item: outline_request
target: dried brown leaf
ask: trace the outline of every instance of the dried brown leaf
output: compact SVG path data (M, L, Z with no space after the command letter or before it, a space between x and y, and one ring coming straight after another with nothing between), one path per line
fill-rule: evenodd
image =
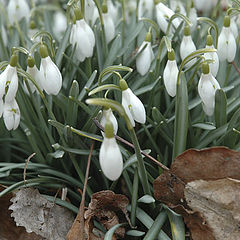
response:
M10 200L14 203L8 208L13 211L11 215L15 221L18 226L24 226L27 232L34 232L49 240L64 240L73 222L73 214L69 210L54 204L50 202L46 199L39 193L37 189L29 188L22 188L17 192L15 197Z
M129 220L126 208L129 202L126 196L120 194L116 194L111 191L107 190L105 191L101 191L93 194L92 197L91 201L88 207L88 208L87 212L86 210L84 216L86 220L85 224L86 230L89 234L91 234L92 228L92 222L94 218L98 219L99 222L108 230L115 225L122 222L123 221L125 221L125 217L128 221ZM125 230L122 226L115 231L116 236L122 238L123 238L125 234Z
M201 150L190 149L177 157L171 167L170 171L166 171L154 181L154 194L156 198L184 216L184 220L190 230L192 239L199 240L240 239L239 232L240 225L239 220L240 216L238 211L232 209L239 208L239 196L240 192L236 186L235 194L232 190L240 178L240 153L224 147L215 147ZM222 219L222 230L219 229L219 222L215 219ZM231 199L232 210L228 205L226 201ZM230 229L229 224L227 219L231 219ZM229 178L235 179L230 182ZM221 187L220 183L226 186Z

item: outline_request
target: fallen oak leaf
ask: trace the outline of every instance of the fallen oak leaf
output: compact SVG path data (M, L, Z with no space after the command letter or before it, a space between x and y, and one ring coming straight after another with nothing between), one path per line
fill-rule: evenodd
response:
M49 201L41 195L37 189L29 188L21 188L11 200L14 203L8 208L13 211L11 215L14 219L17 226L21 226L25 227L27 232L33 232L49 240L64 240L74 220L73 215L69 210L54 204Z
M210 149L199 150L191 149L186 151L176 158L169 171L164 171L154 182L154 194L156 199L164 203L178 213L183 215L186 224L190 230L192 239L195 240L202 240L209 239L207 240L225 239L227 238L216 238L213 228L205 218L203 213L200 212L193 208L186 199L184 192L188 184L189 184L193 181L199 180L214 181L220 179L232 178L240 180L240 153L237 152L224 147L215 147ZM191 192L191 187L189 187L187 192Z

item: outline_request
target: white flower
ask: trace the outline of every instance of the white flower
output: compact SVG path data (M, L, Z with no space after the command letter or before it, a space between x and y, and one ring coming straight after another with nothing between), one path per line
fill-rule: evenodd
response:
M186 26L184 29L184 35L182 41L180 45L180 55L182 60L183 60L190 54L195 51L196 51L196 47L191 37L190 32L189 26ZM186 63L186 67L188 67L192 66L195 62L197 60L193 59L187 65Z
M191 7L189 11L189 18L192 24L191 29L191 30L195 30L197 26L197 12L195 8L193 7Z
M174 97L176 94L176 86L177 82L178 70L177 63L176 63L174 51L172 49L172 51L168 53L168 60L164 70L163 75L164 84L168 93L171 97Z
M3 117L5 125L8 130L15 130L18 126L20 122L20 111L17 103L15 99L14 99L10 102L5 102L3 108Z
M59 38L62 36L65 31L67 27L67 20L65 14L61 13L63 12L58 11L54 14L53 19L53 30L56 36Z
M214 113L215 101L215 93L217 89L220 89L220 86L216 79L213 77L209 70L209 68L208 64L203 64L202 68L203 73L202 74L198 84L198 92L203 104L203 109L206 114L210 116Z
M122 91L122 104L126 113L128 116L131 123L134 128L135 124L134 120L140 123L144 124L146 120L146 114L144 106L140 100L132 91L127 85L125 81L126 80L121 79L120 84Z
M61 89L62 85L62 76L58 68L48 55L46 46L44 45L43 44L40 48L41 61L40 68L40 73L42 78L40 84L47 94L57 95Z
M95 22L99 15L98 16L98 11L96 6L93 0L86 0L85 3L85 18L86 20L91 26L94 25Z
M119 16L118 15L119 11L118 10L118 5L116 4L118 4L116 1L114 5L112 2L112 0L107 0L108 12L110 15L111 13L111 16L114 22L116 22Z
M28 64L26 72L30 74L36 82L41 90L43 89L41 85L41 83L43 76L42 76L40 71L37 68L35 64L33 66L29 66ZM30 89L32 93L36 91L36 88L34 84L29 80L28 81L28 82ZM24 82L24 88L28 94L28 91L25 81Z
M1 98L2 100L5 95L4 101L7 102L11 102L15 98L17 90L18 90L18 79L16 67L11 65L11 61L10 59L10 63L6 68L0 75L0 100ZM16 56L14 55L13 55L12 58Z
M165 33L166 33L168 25L168 20L174 15L174 11L173 11L162 3L160 2L155 6L157 22L161 30ZM181 22L180 21L178 18L175 18L172 22L173 26L177 29ZM171 26L171 31L173 34L174 30L173 27Z
M140 18L145 17L152 18L154 3L154 1L152 0L141 0L139 1L138 12L138 19L142 19Z
M102 126L106 126L105 125L107 121L107 120L112 121L110 122L114 125L113 126L114 133L116 136L118 128L118 124L116 119L111 109L111 108L107 109L104 109L102 115L102 119L101 117L100 123ZM102 132L102 133L104 137L104 132Z
M224 23L224 25L218 39L218 52L219 60L221 61L223 61L228 60L226 61L231 62L234 60L236 53L237 48L236 43L236 41L232 32L230 28L230 20L229 16L225 16Z
M170 0L170 7L174 12L178 12L177 11L185 16L186 16L186 11L182 2L178 0Z
M231 18L231 21L230 28L233 34L235 39L237 39L238 35L238 27L234 18Z
M113 19L111 14L109 13L104 13L102 14L104 25L105 35L107 43L108 43L114 38L115 34L115 28Z
M7 42L8 40L6 31L4 26L2 23L1 29L1 33L3 42L5 46L7 46Z
M105 135L102 144L101 144L99 157L100 163L101 168L105 176L109 179L113 181L117 180L120 176L122 172L123 166L123 161L121 153L119 147L113 134L113 126L111 122L107 121L104 127L105 127Z
M219 60L217 52L209 52L204 54L205 59L209 59L214 61L214 62L209 64L210 70L210 71L215 78L218 72L219 66ZM209 35L207 37L207 43L206 48L208 48L215 49L213 45L213 42L212 37L213 36Z
M154 58L154 56L151 45L151 37L150 33L147 33L145 39L141 45L138 51L139 54L138 55L136 59L136 68L139 73L143 76L144 75L149 71L151 64L151 63ZM144 50L141 49L145 48L144 49Z
M8 5L7 8L8 18L11 25L13 25L16 19L18 21L25 17L28 22L30 14L30 9L26 0L10 0Z
M92 30L89 25L88 25L84 19L78 19L75 24L73 24L72 29L70 36L70 42L74 47L76 43L76 48L74 56L81 62L82 62L86 59L84 58L92 57L93 53L93 49L95 45L95 39L94 34ZM79 18L78 14L76 17L77 19Z
M198 11L201 11L205 13L209 13L213 8L215 6L216 6L217 1L215 0L210 0L212 1L206 0L194 0L194 2L195 6Z

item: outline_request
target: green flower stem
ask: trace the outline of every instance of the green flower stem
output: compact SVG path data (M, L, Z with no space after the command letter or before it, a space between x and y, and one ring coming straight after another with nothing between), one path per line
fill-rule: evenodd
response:
M215 46L217 49L218 43L218 39L219 33L217 24L211 19L207 17L200 17L197 19L200 23L200 21L208 23L212 28L214 28L216 36L215 42Z
M139 180L138 171L136 167L134 170L133 190L132 192L131 205L131 223L134 227L136 224L136 212L137 206L138 192L138 188Z
M138 162L138 169L142 179L141 178L144 194L147 195L152 195L150 189L148 181L147 172L144 163L141 153L141 152L138 140L134 129L132 128L133 129L129 129L130 134L132 142L134 146L135 151Z
M84 19L85 16L85 0L81 0L81 12Z
M160 38L160 33L158 29L159 29L159 28L156 22L148 18L141 18L140 20L148 23L152 25L152 26L155 31L157 39L158 38Z

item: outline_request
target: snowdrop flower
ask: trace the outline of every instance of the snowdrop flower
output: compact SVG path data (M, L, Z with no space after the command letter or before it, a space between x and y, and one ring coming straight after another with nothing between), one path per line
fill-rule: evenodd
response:
M117 180L120 176L122 172L123 168L123 161L121 153L118 145L115 138L114 137L113 129L113 125L111 121L107 121L105 125L105 135L102 143L100 149L99 159L101 168L105 176L112 181L113 181Z
M125 80L123 79L120 80L120 85L122 92L122 105L133 127L135 127L135 123L134 120L140 123L144 124L146 120L146 114L144 106L140 100L132 91L128 86Z
M210 71L214 77L216 77L219 67L219 60L217 52L209 52L204 54L205 59L209 59L214 61L214 62L209 64L210 70ZM206 44L206 48L209 48L214 49L213 43L213 39L211 35L208 35L207 38Z
M230 18L229 16L225 16L224 21L224 25L218 39L218 52L219 60L221 61L228 60L226 61L231 62L234 60L236 53L237 48L236 43L236 41L232 32L230 28Z
M110 15L111 13L111 16L114 22L116 22L118 18L118 11L119 13L118 9L118 6L116 2L115 1L115 6L112 2L112 0L107 0L108 12Z
M152 18L154 4L153 0L141 0L139 1L138 10L138 19L142 19L140 18L144 17Z
M43 77L41 74L41 73L37 68L35 64L35 60L31 57L29 55L27 62L27 68L26 72L30 74L36 82L39 87L41 90L43 89L41 85L41 81ZM36 88L34 84L30 81L28 81L29 86L32 93L36 91ZM27 93L29 93L29 92L26 85L25 80L24 83L24 88Z
M209 116L213 115L215 106L215 93L217 89L220 89L220 86L216 79L213 77L210 71L209 66L207 63L203 63L205 64L202 64L202 74L198 84L198 92L203 104L203 109L205 113Z
M105 35L107 43L108 43L114 38L115 34L115 29L114 22L112 16L108 11L108 8L106 4L103 4L102 8L103 12L102 17L103 17L104 27Z
M151 64L151 63L154 58L154 56L151 45L151 34L152 33L148 32L145 37L145 42L144 40L140 47L138 51L139 54L138 55L136 59L136 68L139 73L143 76L144 75L149 71ZM141 49L145 48L144 49L144 50Z
M106 126L105 125L107 121L107 120L112 121L110 122L114 125L113 126L114 133L116 136L118 128L118 124L116 119L113 113L111 108L107 108L109 109L103 109L102 117L100 121L100 123L102 126ZM104 133L102 130L102 134L104 137Z
M194 30L196 29L197 25L197 12L194 6L193 0L192 3L191 7L189 11L189 18L192 23L192 25L191 29Z
M174 11L169 8L166 6L161 2L158 1L160 0L155 0L155 7L157 22L161 30L165 33L166 33L168 25L168 20L174 15ZM181 22L178 18L177 18L175 18L172 22L173 26L177 29ZM170 28L172 33L174 32L173 28L172 27Z
M14 99L15 98L18 87L18 79L16 66L17 66L18 59L17 55L13 54L10 60L10 61L9 65L6 68L0 75L0 100L3 100L3 96L5 102L12 102Z
M61 13L63 12L58 11L54 14L53 19L53 30L56 36L59 38L62 36L65 31L67 27L67 20L65 14Z
M176 94L176 88L177 82L178 70L177 63L176 63L174 50L173 49L169 52L168 53L168 60L164 70L163 75L164 84L168 93L171 97L174 97Z
M95 22L99 15L98 16L98 11L96 6L93 0L86 0L85 3L85 18L87 22L88 23L92 26Z
M196 47L192 39L190 34L190 30L189 26L185 26L184 30L184 34L180 47L180 54L182 61L190 54L195 51L196 51ZM188 63L187 62L186 67L189 67L193 65L196 61L195 58Z
M62 76L58 68L52 60L49 55L48 52L46 45L42 44L40 47L41 62L40 67L40 73L42 77L41 82L40 84L47 94L57 95L59 92L62 86Z
M178 0L170 0L170 7L174 12L178 12L184 15L185 17L186 15L186 11L182 2Z
M10 131L11 130L15 130L18 126L20 122L20 111L17 103L15 99L14 99L10 102L6 102L4 103L3 112L3 117L6 128Z
M82 62L86 59L84 58L92 57L93 53L93 49L95 45L95 39L94 34L91 28L81 16L81 12L80 9L76 9L75 11L76 23L73 24L72 30L70 36L70 42L74 47L76 44L76 48L74 56L81 62Z
M28 22L30 14L30 9L26 0L9 0L9 3L7 7L8 18L11 25L13 25L13 24L15 20L19 21L23 18L25 17Z
M215 0L210 0L212 1L206 0L194 0L195 6L197 10L207 14L208 13L212 10L214 6L216 6L217 1Z

